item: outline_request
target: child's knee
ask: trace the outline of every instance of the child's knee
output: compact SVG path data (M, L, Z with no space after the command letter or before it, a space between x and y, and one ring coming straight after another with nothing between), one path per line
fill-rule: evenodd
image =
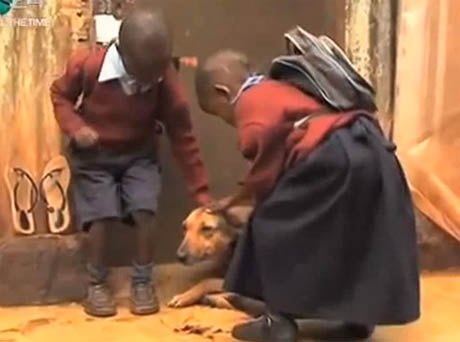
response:
M96 230L105 230L109 229L115 224L117 220L114 218L101 218L103 219L99 219L86 223L84 226L85 230L90 232Z
M135 223L137 224L152 223L155 219L155 215L153 212L146 210L139 210L132 213L132 217Z

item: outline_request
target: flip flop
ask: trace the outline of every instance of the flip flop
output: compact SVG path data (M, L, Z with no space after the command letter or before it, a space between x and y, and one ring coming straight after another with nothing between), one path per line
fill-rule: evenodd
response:
M47 207L47 218L49 231L53 234L60 234L65 232L69 226L70 222L70 212L67 197L67 193L70 182L70 170L66 158L62 156L57 156L48 162L48 163L45 167L39 186L41 196Z
M10 199L13 221L13 228L15 233L21 235L30 235L34 234L36 230L35 221L33 216L33 212L38 202L38 189L33 179L29 173L23 169L18 167L7 167L4 174Z

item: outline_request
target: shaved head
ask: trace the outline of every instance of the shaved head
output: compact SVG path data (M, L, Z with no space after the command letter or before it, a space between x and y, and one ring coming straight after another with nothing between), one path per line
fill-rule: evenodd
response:
M195 80L196 91L201 108L208 113L220 116L228 122L232 121L230 117L231 113L230 107L232 98L235 97L240 88L247 78L251 73L251 67L248 58L243 54L239 52L229 50L225 50L217 53L208 58L198 69Z
M141 7L132 11L122 23L119 35L119 47L122 58L128 73L135 77L139 81L146 83L156 82L161 78L170 62L171 62L172 48L169 29L162 13L158 11Z
M248 59L244 54L230 50L227 50L216 53L207 59L204 64L200 65L196 75L195 81L196 89L199 95L207 93L217 84L228 86L232 83L239 83L238 87L245 81L250 72L250 65Z

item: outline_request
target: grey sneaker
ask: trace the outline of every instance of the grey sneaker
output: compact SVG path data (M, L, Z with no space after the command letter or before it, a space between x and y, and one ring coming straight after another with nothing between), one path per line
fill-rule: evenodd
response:
M136 315L148 315L157 313L159 310L159 303L154 286L150 283L140 283L132 285L131 294L131 312Z
M86 313L91 316L100 317L109 317L117 315L117 307L110 290L108 286L104 283L105 284L90 285L88 289L87 297L83 305Z

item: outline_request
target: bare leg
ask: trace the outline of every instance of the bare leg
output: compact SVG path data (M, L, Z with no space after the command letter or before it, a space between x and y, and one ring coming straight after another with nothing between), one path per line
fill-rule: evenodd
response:
M241 311L253 317L258 317L262 315L267 312L267 308L265 303L261 301L254 299L241 296L236 294L230 293L225 296L227 300L235 310Z
M116 304L113 299L111 292L107 284L108 266L107 257L107 241L108 229L114 221L108 219L93 222L89 234L88 269L90 280L87 297L84 303L84 307L87 314L98 317L103 317L112 316L117 313Z
M96 221L91 224L91 228L89 232L89 242L88 261L91 267L106 273L108 268L107 253L108 229L114 222L113 220L109 219L102 220ZM104 278L99 280L105 280Z
M221 293L217 294L212 294L204 296L204 297L201 301L202 304L208 306L215 308L231 310L235 310L235 307L231 304L230 300L232 296L232 294L228 293Z
M136 225L136 247L135 262L139 265L150 265L153 261L153 254L154 250L153 241L153 233L156 227L156 222L155 215L148 211L139 211L132 214Z
M133 262L133 270L131 300L131 313L138 315L147 315L155 313L159 311L159 304L155 289L152 282L153 260L153 239L152 234L155 227L155 216L152 212L146 211L139 211L132 214L136 225L136 238L137 246L135 256Z

